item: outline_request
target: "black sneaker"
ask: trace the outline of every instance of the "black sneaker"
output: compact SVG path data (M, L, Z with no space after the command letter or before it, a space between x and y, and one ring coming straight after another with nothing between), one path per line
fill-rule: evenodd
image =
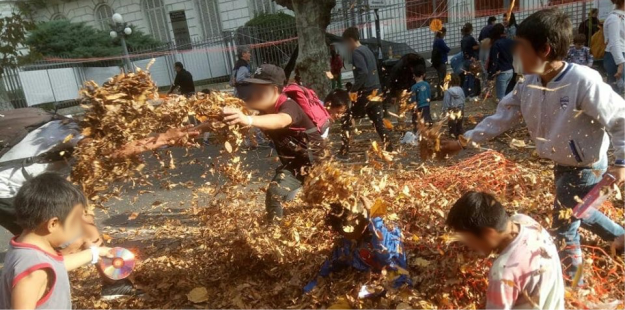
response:
M101 295L101 299L106 300L111 300L122 297L136 297L144 295L143 291L135 288L131 281L127 279L123 279L110 283L103 283L102 288Z

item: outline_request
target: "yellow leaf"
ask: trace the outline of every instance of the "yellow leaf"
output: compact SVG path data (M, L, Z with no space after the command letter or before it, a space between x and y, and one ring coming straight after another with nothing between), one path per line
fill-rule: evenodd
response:
M232 153L233 150L231 145L227 140L224 145L226 150L228 153Z
M571 288L575 289L579 283L580 280L583 273L583 269L584 265L582 260L582 264L579 265L577 270L571 283Z
M133 212L128 218L129 221L135 220L139 215L139 213L137 212Z
M393 129L394 127L394 126L391 121L390 121L387 119L383 119L384 126L388 129Z
M409 304L405 303L401 302L403 303L398 304L396 307L396 309L412 309L412 308Z
M187 294L187 296L188 300L194 303L200 303L208 301L208 292L206 288L204 287L196 287Z
M382 217L387 214L387 204L382 200L378 198L373 205L370 210L369 215L370 218Z
M334 77L334 75L329 71L327 71L325 72L327 77L329 78L327 79L333 79Z
M430 261L428 261L422 258L419 257L414 260L414 265L421 267L426 267L430 265Z
M63 143L67 143L68 142L74 137L73 134L70 134L64 138Z
M327 308L328 309L351 309L351 307L349 303L346 298L342 297L339 297L336 302Z

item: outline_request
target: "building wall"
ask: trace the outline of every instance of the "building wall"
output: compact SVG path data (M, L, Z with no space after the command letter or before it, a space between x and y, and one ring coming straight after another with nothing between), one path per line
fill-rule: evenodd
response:
M84 22L98 28L95 15L96 8L102 4L109 5L115 13L119 13L123 15L125 21L135 26L144 33L152 33L143 6L142 0L74 0L70 1L62 0L50 0L46 6L38 11L35 17L38 21L48 21L60 16L74 22ZM268 1L271 5L270 13L286 9L276 5L270 0L217 0L222 31L235 29L243 25L253 17L258 11L254 10L252 1ZM164 7L170 39L174 38L169 12L184 10L191 39L200 39L204 37L202 24L202 19L199 15L200 11L196 6L196 0L162 0Z

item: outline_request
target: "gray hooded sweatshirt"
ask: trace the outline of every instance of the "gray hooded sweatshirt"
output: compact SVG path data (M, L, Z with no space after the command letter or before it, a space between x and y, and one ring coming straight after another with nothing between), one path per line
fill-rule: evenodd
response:
M457 108L461 110L465 109L464 108L465 98L464 92L462 88L458 86L453 86L448 89L444 94L443 103L443 114L452 108Z
M609 85L603 82L599 73L589 67L566 63L560 73L543 87L539 75L525 75L525 82L517 84L516 88L501 100L495 114L483 120L473 130L466 132L464 136L477 143L483 142L491 139L520 123L524 119L531 137L535 141L537 153L541 157L550 159L559 165L581 167L589 167L598 161L606 158L611 138L616 161L625 160L625 99L615 93Z

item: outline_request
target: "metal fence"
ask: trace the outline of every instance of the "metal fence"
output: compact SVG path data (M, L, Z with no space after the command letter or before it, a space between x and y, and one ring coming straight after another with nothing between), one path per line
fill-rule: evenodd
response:
M168 87L175 79L174 63L180 60L192 74L197 86L228 81L232 67L236 59L237 46L244 45L252 46L253 64L271 63L282 66L286 64L297 47L297 31L292 20L260 27L241 27L212 38L165 44L139 50L130 51L130 60L134 66L145 67L152 58L156 60L150 71L153 78L159 87ZM378 9L381 38L386 42L391 42L379 50L381 58L396 57L409 52L418 52L428 59L434 34L429 30L431 19L440 19L447 29L446 43L453 49L458 49L461 40L460 29L467 22L473 23L475 36L485 24L488 16L497 16L499 23L512 0L387 0L387 6ZM5 93L14 108L44 104L69 105L77 103L78 90L85 81L92 80L100 84L121 71L123 56L84 59L54 58L15 69L6 69L0 81L0 92ZM376 42L376 13L367 6L367 0L338 0L327 33L340 36L347 27L359 27L362 39ZM518 23L535 11L550 6L557 6L566 11L571 18L575 29L593 5L587 1L555 0L516 0L514 10ZM348 65L350 61L349 53L339 46L339 50Z

